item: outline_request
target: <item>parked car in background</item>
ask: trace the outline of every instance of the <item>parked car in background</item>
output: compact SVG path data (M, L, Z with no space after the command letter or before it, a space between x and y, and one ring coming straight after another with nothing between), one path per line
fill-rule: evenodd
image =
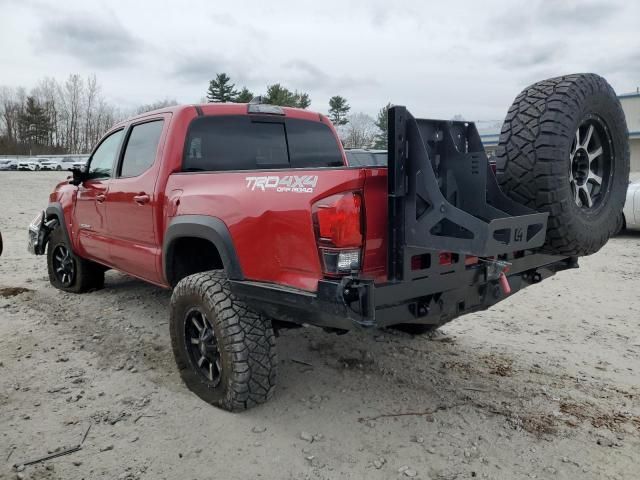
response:
M0 159L0 170L16 170L18 165L18 160L15 158L2 158L4 159Z
M41 167L39 160L36 158L31 158L24 160L24 159L19 161L17 170L23 170L38 171L42 168Z
M83 157L65 157L61 162L62 167L60 168L63 170L69 170L75 168L84 168L86 165L88 159L87 155Z
M627 229L632 230L640 230L640 177L639 177L629 183L625 205L622 213L619 219L618 233L623 230Z
M72 169L77 162L77 159L73 157L63 157L59 162L61 171L62 170L68 170Z
M40 164L41 170L56 170L58 171L62 170L61 161L60 159L40 159Z
M89 157L87 156L83 156L85 157L76 157L74 164L74 168L82 168L86 167Z
M387 150L355 149L348 149L345 150L348 166L357 166L361 167L372 166L387 166Z

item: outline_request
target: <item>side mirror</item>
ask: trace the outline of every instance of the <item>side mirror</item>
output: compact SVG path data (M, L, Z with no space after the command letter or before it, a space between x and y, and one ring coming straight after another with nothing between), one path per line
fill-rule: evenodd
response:
M72 173L72 178L69 183L73 184L73 185L77 186L84 182L87 178L87 175L83 166L79 168L71 168L70 170Z

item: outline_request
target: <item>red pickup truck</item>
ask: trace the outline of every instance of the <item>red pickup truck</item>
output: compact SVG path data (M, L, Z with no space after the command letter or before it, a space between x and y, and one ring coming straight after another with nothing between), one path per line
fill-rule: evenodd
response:
M265 401L273 394L276 374L275 330L309 323L331 331L394 326L416 333L429 331L462 314L487 308L519 289L538 282L560 270L577 267L577 257L597 251L608 240L624 202L629 166L625 118L613 90L600 76L587 74L554 78L528 87L517 97L505 120L497 161L497 177L490 167L474 123L416 119L403 107L390 108L388 167L349 167L334 128L326 116L308 111L260 104L212 104L171 107L132 118L113 127L96 146L85 170L74 170L72 178L57 185L45 210L30 226L30 251L47 255L50 282L59 289L79 293L103 287L105 270L113 268L172 291L170 329L174 353L184 382L204 400L228 410L241 410Z

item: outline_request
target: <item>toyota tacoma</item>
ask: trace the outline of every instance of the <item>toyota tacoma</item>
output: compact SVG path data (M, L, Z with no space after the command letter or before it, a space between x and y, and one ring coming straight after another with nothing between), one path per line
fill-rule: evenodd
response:
M183 380L201 399L234 412L265 402L274 392L276 377L275 331L290 326L315 325L330 331L399 327L415 334L427 332L463 314L483 310L560 271L578 267L578 257L597 252L613 233L624 203L629 173L629 151L624 113L611 86L596 74L576 74L545 80L522 90L508 111L500 137L494 173L473 122L418 119L400 105L388 110L388 167L348 167L343 148L330 121L323 114L256 103L177 106L146 113L115 125L95 147L85 169L74 169L72 178L57 185L47 207L29 226L29 251L46 255L50 282L61 290L80 293L103 287L105 270L115 269L172 291L170 321L172 347Z

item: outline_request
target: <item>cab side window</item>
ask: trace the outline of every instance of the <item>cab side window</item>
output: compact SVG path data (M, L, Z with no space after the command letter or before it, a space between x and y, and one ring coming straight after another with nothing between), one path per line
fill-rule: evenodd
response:
M145 123L133 126L127 141L123 158L118 177L135 177L141 174L151 167L155 161L157 153L158 146L162 132L164 122L160 120Z
M119 149L123 133L123 130L119 130L113 133L102 142L94 153L90 160L88 172L88 179L102 179L111 177L114 167L115 160Z

